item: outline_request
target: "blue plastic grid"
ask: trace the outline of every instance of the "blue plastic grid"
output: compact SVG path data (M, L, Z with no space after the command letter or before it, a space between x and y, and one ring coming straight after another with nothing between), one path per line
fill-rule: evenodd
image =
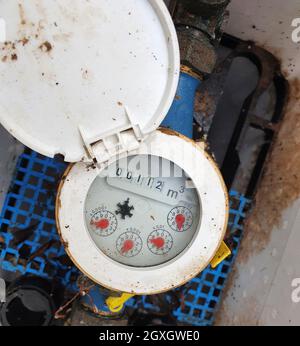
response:
M58 160L47 158L30 150L26 149L19 159L14 177L9 191L6 198L0 218L0 236L5 242L0 244L0 265L5 270L22 274L31 274L50 279L56 278L70 290L76 290L77 269L69 264L64 264L60 259L67 255L60 243L55 224L55 197L59 180L66 167L65 163ZM226 282L227 277L230 272L239 247L243 229L242 222L245 217L245 211L251 202L236 191L230 191L230 213L228 237L230 241L233 254L215 269L208 268L184 287L180 292L184 292L181 307L173 312L178 321L189 325L204 326L212 325ZM149 297L140 297L137 302L134 298L129 302L128 307L143 306L144 310L157 311L157 306L153 306L149 301ZM43 251L43 255L35 257L32 261L23 262L22 253L27 246L27 258L46 245L50 241L56 242ZM19 239L19 231L28 235L27 239Z
M232 251L232 255L220 264L217 268L213 269L209 267L198 276L192 280L184 287L180 289L183 294L180 308L172 312L178 321L185 324L199 326L210 326L214 324L216 314L226 283L228 277L231 270L239 248L243 230L243 221L246 215L246 210L250 205L251 201L246 198L235 191L230 191L230 212L229 225L227 235L227 242L230 246ZM136 302L136 298L132 299L127 305L132 308L141 307L149 311L158 312L157 306L152 305L149 297L139 297Z
M50 279L56 278L65 286L70 290L76 289L77 270L70 263L66 257L66 254L58 236L55 224L55 197L59 179L66 168L66 164L56 159L47 158L28 149L19 158L14 176L8 193L6 197L0 218L0 236L2 240L0 244L0 264L3 270L20 274L30 274Z

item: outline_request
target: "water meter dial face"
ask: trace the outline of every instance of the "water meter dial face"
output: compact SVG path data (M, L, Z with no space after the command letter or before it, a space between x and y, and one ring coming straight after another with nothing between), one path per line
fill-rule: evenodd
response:
M148 155L138 155L120 159L99 174L92 184L85 201L85 211L87 231L97 247L101 251L112 260L127 266L140 267L150 267L160 265L172 260L181 254L192 242L199 228L201 220L201 205L197 191L192 182L183 169L165 159Z

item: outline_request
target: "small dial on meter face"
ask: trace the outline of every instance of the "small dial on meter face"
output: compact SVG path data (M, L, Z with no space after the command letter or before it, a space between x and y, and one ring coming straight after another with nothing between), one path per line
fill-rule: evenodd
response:
M142 250L143 244L141 237L137 234L133 232L129 231L127 231L119 236L116 243L116 247L119 253L124 257L130 258L133 257L137 256L140 252Z
M105 237L112 235L116 230L117 228L117 220L114 214L110 212L107 210L100 210L93 215L91 219L90 224L93 230L97 235Z
M156 255L164 255L168 253L169 253L173 246L173 239L169 232L166 231L162 229L160 229L153 231L149 236L147 242L148 247L150 251Z
M193 221L193 217L192 213L188 208L180 206L181 207L176 207L171 210L168 216L168 223L172 230L176 231L177 232L183 232L187 231L192 227Z

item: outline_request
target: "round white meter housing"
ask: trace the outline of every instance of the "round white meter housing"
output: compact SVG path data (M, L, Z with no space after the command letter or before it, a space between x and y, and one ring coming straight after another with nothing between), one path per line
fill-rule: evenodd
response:
M30 148L51 157L61 153L67 162L72 162L61 182L57 198L56 213L58 229L67 252L79 269L99 285L115 290L138 294L152 294L169 290L190 280L208 265L222 242L227 224L228 208L227 192L218 168L206 152L191 141L169 130L157 130L169 110L175 96L180 70L180 59L176 30L163 0L67 0L55 1L11 0L0 2L1 17L6 25L6 42L0 42L0 121L8 131Z
M226 188L216 164L202 148L179 134L161 129L153 132L140 144L139 148L120 158L113 157L99 170L96 166L78 163L70 167L61 183L57 199L57 223L67 252L82 272L101 285L114 290L137 294L152 294L170 290L187 282L208 266L223 240L227 226L228 204Z

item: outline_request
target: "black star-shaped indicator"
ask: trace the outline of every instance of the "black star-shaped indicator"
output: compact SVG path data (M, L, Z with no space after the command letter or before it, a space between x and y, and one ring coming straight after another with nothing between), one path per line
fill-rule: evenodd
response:
M115 212L118 216L120 214L122 219L125 219L126 217L127 216L131 218L134 215L130 212L135 209L134 208L133 206L129 206L130 199L128 198L123 204L119 203L118 202L117 206L119 209Z

